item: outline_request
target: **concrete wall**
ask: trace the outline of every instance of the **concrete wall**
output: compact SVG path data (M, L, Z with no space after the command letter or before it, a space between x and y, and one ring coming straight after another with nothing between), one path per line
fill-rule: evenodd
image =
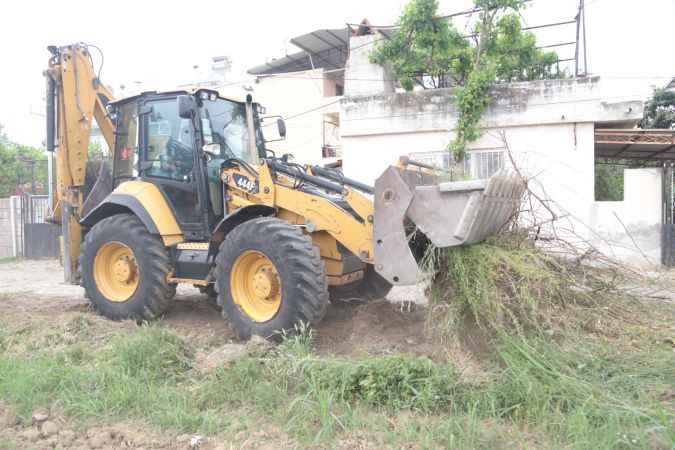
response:
M320 164L332 161L322 158L324 115L330 113L337 113L339 109L339 97L334 97L335 91L334 81L325 77L323 69L309 71L258 77L257 81L254 85L254 99L265 107L268 115L280 115L287 118L287 138L283 141L271 143L267 146L274 150L278 156L287 153L293 154L297 162L312 164ZM269 121L271 129L266 132L266 136L276 136L276 121Z
M603 250L610 255L638 266L653 265L660 264L661 258L662 206L662 170L657 168L647 168L645 169L628 169L624 171L624 200L615 202L610 201L602 202L595 202L591 205L590 220L589 224L597 233L593 240L594 245Z
M14 201L14 227L15 239L13 242L12 235L11 202L10 198L0 199L0 258L4 258L16 256L15 251L21 254L20 227L20 203L18 197Z
M373 34L372 35L354 36L350 37L350 51L345 70L345 95L350 96L369 94L374 92L391 93L395 92L393 77L389 68L370 63L370 54L378 41L385 39L381 34Z
M615 82L606 84L597 77L581 79L538 81L496 86L492 93L493 101L482 120L483 137L470 145L469 151L504 149L504 137L520 170L527 176L535 179L532 185L543 197L554 200L558 214L567 216L575 233L599 246L608 254L639 265L648 264L642 253L647 252L649 263L658 263L660 256L660 228L661 186L660 175L653 171L627 172L626 200L619 205L605 205L594 200L594 128L597 121L606 126L625 126L641 118L643 110L643 97L629 95L630 89L622 96L610 95L620 89ZM345 175L371 184L388 165L394 164L401 155L431 152L444 152L453 137L457 119L452 89L439 89L408 93L376 93L346 96L341 100L341 128ZM633 244L623 228L621 221L638 236L639 249ZM355 92L350 86L348 78L346 92ZM622 219L617 221L614 211Z
M494 101L487 111L482 122L483 136L478 142L470 144L471 150L503 147L499 134L503 131L507 132L513 150L522 153L519 157L532 159L533 169L539 171L541 165L562 169L557 163L574 165L572 173L581 166L592 179L593 173L593 122L622 122L640 119L643 108L641 100L614 102L604 101L599 93L603 90L600 80L596 77L579 80L557 80L500 85L491 93ZM341 102L341 126L345 171L371 183L387 165L394 163L400 155L416 152L443 151L453 137L457 121L453 91L447 88L420 92L345 96Z

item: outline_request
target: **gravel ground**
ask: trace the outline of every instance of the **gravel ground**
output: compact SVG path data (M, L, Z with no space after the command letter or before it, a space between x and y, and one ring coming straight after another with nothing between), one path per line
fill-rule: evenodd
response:
M32 297L67 298L75 300L84 300L84 291L80 286L70 285L64 281L63 269L58 260L46 259L44 260L23 260L0 264L0 294L23 294ZM198 293L193 287L181 285L178 294L187 295Z

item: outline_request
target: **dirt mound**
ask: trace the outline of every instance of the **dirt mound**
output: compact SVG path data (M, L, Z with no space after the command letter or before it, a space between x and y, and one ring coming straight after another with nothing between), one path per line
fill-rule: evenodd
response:
M428 356L435 358L443 355L443 346L431 339L427 334L425 327L426 310L420 307L396 305L383 300L379 300L359 305L337 303L331 305L325 318L315 329L315 346L319 353L347 356L360 356L401 352Z
M222 317L220 308L208 300L195 289L181 287L172 307L161 320L165 324L195 347L213 347L222 345L230 342L237 337L228 322Z
M189 448L172 439L156 436L144 429L134 426L123 424L103 427L97 426L84 430L74 428L68 421L44 411L36 411L31 418L23 421L8 408L0 403L0 447L5 448L30 449L38 448L43 449L101 449L108 450L126 448L132 449L143 448Z

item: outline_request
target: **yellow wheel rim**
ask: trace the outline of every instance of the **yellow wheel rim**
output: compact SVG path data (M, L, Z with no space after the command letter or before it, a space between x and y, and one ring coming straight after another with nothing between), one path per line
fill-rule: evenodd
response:
M281 281L275 266L270 259L261 252L249 250L241 254L236 260L232 268L230 280L230 289L234 301L254 322L265 322L271 320L279 311L281 304Z
M93 274L98 289L109 301L116 302L125 302L133 295L137 288L139 283L139 270L133 250L126 245L120 242L109 242L98 249L94 261Z

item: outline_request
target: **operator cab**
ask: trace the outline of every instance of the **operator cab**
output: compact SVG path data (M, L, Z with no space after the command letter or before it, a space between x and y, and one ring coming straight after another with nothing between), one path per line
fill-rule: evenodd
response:
M220 182L221 167L226 160L235 159L254 165L265 155L264 142L260 125L259 106L248 97L245 103L221 97L216 91L201 89L193 93L182 91L162 93L148 92L110 104L108 109L117 127L113 163L113 188L126 181L137 179L152 183L158 187L171 207L182 230L188 240L205 240L224 213L222 189Z

